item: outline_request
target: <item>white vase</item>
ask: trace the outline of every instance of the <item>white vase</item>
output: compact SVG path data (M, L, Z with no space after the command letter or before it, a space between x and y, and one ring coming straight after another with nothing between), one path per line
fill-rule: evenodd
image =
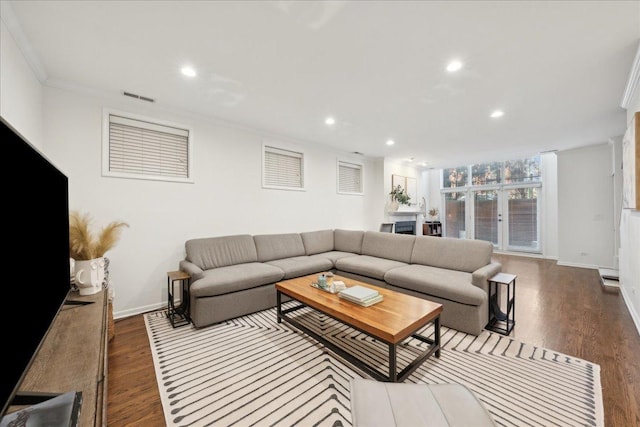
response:
M79 290L80 295L91 295L100 291L105 277L105 261L103 257L87 260L75 260L75 283Z

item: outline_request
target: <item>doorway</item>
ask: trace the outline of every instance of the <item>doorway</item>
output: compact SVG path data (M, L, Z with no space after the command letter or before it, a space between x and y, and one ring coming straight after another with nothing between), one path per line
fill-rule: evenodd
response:
M540 184L528 184L523 185L501 185L476 189L465 189L443 192L444 220L445 237L466 238L489 241L499 250L540 253L541 249L540 238L541 229L540 224Z

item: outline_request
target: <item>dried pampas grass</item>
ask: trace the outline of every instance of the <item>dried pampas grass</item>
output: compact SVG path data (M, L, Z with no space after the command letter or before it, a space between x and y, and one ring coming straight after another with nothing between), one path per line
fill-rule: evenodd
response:
M69 217L69 231L70 257L76 260L88 260L103 257L106 252L114 247L119 240L121 233L123 227L129 227L127 223L119 221L115 221L110 223L101 229L98 235L94 236L90 229L92 220L88 213L81 213L77 211L71 211Z

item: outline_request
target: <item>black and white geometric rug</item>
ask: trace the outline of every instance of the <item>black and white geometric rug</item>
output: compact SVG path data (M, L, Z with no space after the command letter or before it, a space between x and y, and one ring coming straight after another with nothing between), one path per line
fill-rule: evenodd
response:
M314 340L285 323L277 324L274 308L197 330L190 325L173 329L164 311L145 314L145 319L167 426L351 426L349 379L365 375L336 356ZM473 390L500 426L604 426L604 420L599 365L542 348L529 345L505 336L485 331L478 337L442 327L442 348L440 360L432 356L405 381L417 383L463 383ZM387 346L310 309L297 311L299 320L385 372ZM411 338L398 351L398 370L402 369L425 344ZM430 325L422 331L423 336L432 336Z

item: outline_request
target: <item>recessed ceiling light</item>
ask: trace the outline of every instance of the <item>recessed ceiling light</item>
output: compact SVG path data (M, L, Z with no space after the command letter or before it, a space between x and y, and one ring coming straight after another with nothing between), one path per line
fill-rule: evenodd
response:
M327 117L325 120L325 124L330 126L335 124L335 118L331 117Z
M422 161L421 166L426 167L427 166L427 162L423 162Z
M446 66L447 71L452 72L458 71L462 68L462 64L460 61L456 60L455 60L451 62Z
M503 116L504 114L505 113L501 110L496 110L492 112L490 116L492 118L498 118Z
M386 145L391 146L395 144L395 141L394 141L390 139L386 141Z
M188 77L195 77L196 75L196 71L192 67L186 66L181 69L182 74Z

